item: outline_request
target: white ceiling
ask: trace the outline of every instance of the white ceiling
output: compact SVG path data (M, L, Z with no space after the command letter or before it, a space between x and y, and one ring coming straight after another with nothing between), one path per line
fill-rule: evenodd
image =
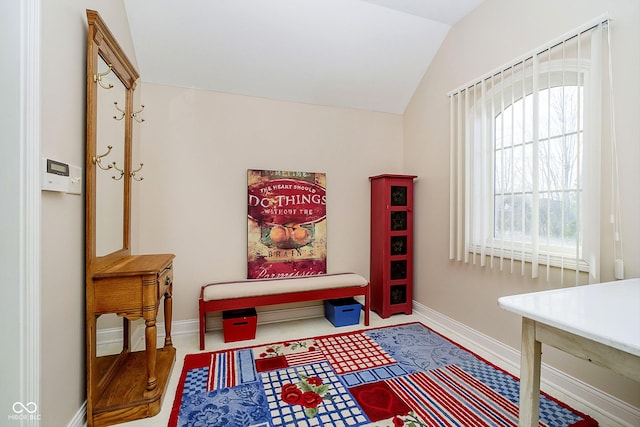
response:
M142 81L304 103L362 109L402 114L421 79L451 26L479 5L482 0L124 0Z

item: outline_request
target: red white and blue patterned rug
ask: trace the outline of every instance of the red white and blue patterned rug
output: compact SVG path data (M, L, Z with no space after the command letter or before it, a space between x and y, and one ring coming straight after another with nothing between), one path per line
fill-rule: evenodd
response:
M186 356L168 427L254 427L369 426L383 427L452 426L517 426L519 386L517 379L419 323L400 325L208 353L193 354ZM559 427L595 427L597 421L542 393L540 408L540 426Z

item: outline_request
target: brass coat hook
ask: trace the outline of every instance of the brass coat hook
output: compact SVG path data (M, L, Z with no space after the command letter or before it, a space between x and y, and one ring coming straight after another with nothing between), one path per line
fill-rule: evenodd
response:
M123 170L117 167L117 165L115 161L105 166L102 163L102 159L109 155L113 147L110 145L107 146L107 151L101 155L97 155L92 157L92 162L97 165L100 169L105 170L115 169L116 171L120 172L120 176L116 177L115 175L111 177L115 180L120 180L124 174Z
M106 166L102 166L102 158L103 158L109 155L113 147L110 145L107 146L107 151L101 155L97 155L92 157L92 162L97 165L100 169L104 170L108 170L112 168L114 166L110 164Z
M113 119L117 120L121 120L123 119L125 115L125 111L118 107L118 104L116 100L114 103L115 109L121 113L119 117L118 118L115 114L113 117Z
M124 175L124 170L121 169L117 167L116 162L113 162L112 165L115 170L121 173L120 174L120 175L116 177L116 175L112 176L112 179L117 180L115 181L122 179L122 178Z
M139 177L139 179L136 175L137 172L141 171L144 165L141 162L139 168L130 172L130 177L137 181L141 181L145 178L143 177Z
M108 64L108 70L104 72L101 73L99 72L93 76L94 82L97 82L101 87L105 89L110 89L114 86L110 83L107 84L103 83L102 78L103 77L107 75L111 72L113 67L112 64Z
M141 123L145 121L145 119L141 118L139 118L139 114L144 110L145 106L146 105L141 104L141 108L137 111L131 113L131 117L138 122Z

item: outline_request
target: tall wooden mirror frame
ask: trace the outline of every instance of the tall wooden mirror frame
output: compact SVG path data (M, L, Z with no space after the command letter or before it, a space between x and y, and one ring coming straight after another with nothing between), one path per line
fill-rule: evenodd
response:
M94 272L111 264L122 258L131 255L130 244L131 240L130 229L131 181L130 177L131 163L133 94L139 74L127 57L115 38L97 12L93 10L87 10L88 30L87 57L87 68L86 167L85 189L86 199L86 272L87 278L91 278ZM96 225L96 202L98 195L96 188L96 176L100 171L95 161L96 157L102 153L97 153L97 138L99 130L97 124L98 102L98 86L97 77L99 72L104 71L98 69L98 57L111 66L111 71L115 74L125 87L126 95L124 121L124 164L122 168L124 173L122 248L113 252L102 256L97 256Z
M86 233L85 237L86 267L86 288L87 311L86 315L87 359L87 413L89 426L99 425L93 421L93 407L111 377L115 375L118 365L122 363L123 357L114 359L107 367L102 363L97 363L96 346L96 317L93 311L94 287L93 280L96 273L131 255L130 243L131 169L133 94L139 75L98 13L93 10L87 10L88 34L87 44L86 109L86 166L85 187ZM122 246L114 252L97 255L97 199L99 195L97 188L97 173L112 174L113 170L100 170L95 157L104 153L98 153L97 141L100 130L98 126L99 96L99 75L107 70L99 70L99 58L110 67L110 73L115 74L125 88L124 129L123 140L113 140L112 145L122 144L124 153L124 164L119 166L123 171L122 179L124 189L122 194L123 202L121 238ZM124 319L123 355L128 351L129 333L129 321ZM105 156L105 163L109 163L109 159ZM102 109L101 114L107 113Z

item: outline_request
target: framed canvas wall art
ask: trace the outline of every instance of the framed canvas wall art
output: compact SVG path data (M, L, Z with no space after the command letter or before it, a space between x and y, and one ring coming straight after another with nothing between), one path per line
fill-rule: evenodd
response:
M248 278L255 279L317 275L326 273L326 177L324 173L265 170L249 169L248 174Z

